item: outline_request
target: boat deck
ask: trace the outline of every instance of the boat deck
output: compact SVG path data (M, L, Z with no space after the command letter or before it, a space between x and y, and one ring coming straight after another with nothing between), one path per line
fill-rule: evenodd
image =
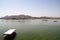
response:
M6 35L11 35L14 31L15 33L16 29L11 29L7 31L3 34Z

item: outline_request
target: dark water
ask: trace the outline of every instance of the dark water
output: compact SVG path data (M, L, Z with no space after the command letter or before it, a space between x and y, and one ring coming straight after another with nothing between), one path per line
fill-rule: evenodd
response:
M4 40L3 35L4 37L3 33L8 30L12 28L15 28L16 30L17 35L16 36L13 40L60 40L60 20L56 20L59 22L52 22L57 19L51 20L48 19L48 21L42 21L42 19L38 19L34 20L30 19L32 20L0 20L0 40Z

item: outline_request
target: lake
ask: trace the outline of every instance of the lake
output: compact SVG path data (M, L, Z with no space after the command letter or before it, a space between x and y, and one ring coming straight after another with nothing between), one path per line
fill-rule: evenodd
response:
M17 35L15 36L14 40L60 40L60 20L56 19L48 19L48 21L44 21L41 19L34 19L20 20L6 20L0 19L0 40L4 40L3 35L4 37L3 33L8 30L12 28L15 28L16 30ZM55 20L57 20L57 22L52 22Z

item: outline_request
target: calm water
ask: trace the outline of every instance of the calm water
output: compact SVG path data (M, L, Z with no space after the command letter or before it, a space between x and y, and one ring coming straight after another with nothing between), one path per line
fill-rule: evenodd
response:
M31 20L2 20L0 19L0 40L3 40L3 34L5 31L9 30L9 29L14 28L16 29L16 33L17 33L16 37L14 38L14 40L60 40L60 20L57 20L58 22L53 22L54 20L42 21L41 19L36 19L36 20L33 20L31 19ZM56 19L55 20L56 20Z

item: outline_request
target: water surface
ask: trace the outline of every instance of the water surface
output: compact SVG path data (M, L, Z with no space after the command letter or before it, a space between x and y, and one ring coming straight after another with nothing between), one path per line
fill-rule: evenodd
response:
M3 33L8 30L12 28L15 28L16 30L17 35L16 36L14 40L60 40L60 20L54 19L55 20L50 19L47 20L49 21L44 21L41 19L37 19L31 20L33 19L23 20L4 20L0 19L0 40L3 40ZM52 21L57 20L59 22L54 22Z

